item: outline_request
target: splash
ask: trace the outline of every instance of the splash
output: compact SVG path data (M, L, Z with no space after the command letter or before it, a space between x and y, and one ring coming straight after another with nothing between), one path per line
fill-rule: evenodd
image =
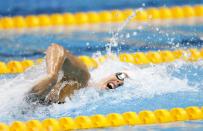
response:
M1 80L6 82L0 86L0 104L1 102L0 111L0 121L6 122L8 123L15 120L43 119L50 117L58 118L59 117L66 116L89 115L93 114L98 113L104 114L112 112L120 112L129 110L134 111L135 109L139 109L139 105L140 101L144 100L153 101L154 98L160 97L164 97L170 94L184 93L186 97L189 94L194 93L198 93L200 87L203 83L203 81L197 82L196 84L190 85L188 81L192 81L188 78L180 78L175 76L173 72L178 72L187 67L184 66L190 66L195 69L197 68L203 70L201 66L202 62L199 62L199 65L187 63L181 61L167 64L155 65L150 65L145 67L141 67L134 65L126 63L122 63L118 61L114 60L108 60L98 68L91 71L91 81L98 81L102 79L110 74L117 72L124 71L130 71L130 79L125 80L125 85L115 90L103 91L100 90L96 87L91 87L85 88L75 92L70 99L66 98L66 103L61 105L55 104L48 106L43 106L28 104L23 100L25 95L39 79L43 78L46 74L45 69L45 63L30 69L25 73L18 76L12 79ZM200 70L196 70L198 71L192 73L197 73L197 77L201 76ZM143 109L148 107L151 105L143 104ZM195 102L200 102L201 100L196 99ZM130 104L128 106L122 105L128 103ZM158 101L157 105L162 105Z
M111 47L117 47L119 43L120 39L119 41L119 35L122 30L124 30L124 29L136 15L136 12L143 10L144 9L140 8L134 11L133 12L122 24L120 24L116 30L111 32L112 36L106 46L107 54L111 54L112 53L111 49L113 48Z

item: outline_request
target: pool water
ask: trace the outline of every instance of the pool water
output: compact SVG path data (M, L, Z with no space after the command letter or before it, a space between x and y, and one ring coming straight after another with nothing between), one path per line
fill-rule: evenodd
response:
M75 1L69 0L63 0L57 1L59 0L55 0L49 1L51 0L45 0L36 2L35 0L22 0L17 2L12 0L0 0L1 4L0 5L0 16L11 16L20 15L41 14L47 14L56 13L71 12L75 13L76 12L99 11L104 10L123 9L130 8L137 8L144 7L142 8L151 7L170 6L174 6L174 5L178 6L187 5L202 4L203 2L202 0L152 0L142 0L138 1L132 0L116 0L118 1L112 0L93 1L91 0L73 0ZM94 4L94 6L91 5Z
M26 121L32 119L44 119L48 117L57 118L65 116L74 117L80 115L106 114L114 112L121 113L129 111L133 111L138 112L143 110L170 109L176 107L198 106L202 106L203 100L203 61L191 62L187 62L180 60L174 62L155 65L152 64L144 66L140 66L109 59L96 69L90 70L91 74L91 81L95 82L115 72L126 71L130 71L130 78L126 80L125 85L115 90L102 91L95 87L86 88L75 92L70 99L66 98L66 103L61 105L55 104L49 106L45 106L33 104L27 104L24 100L25 94L32 88L33 84L42 78L46 75L45 62L32 68L28 69L25 73L18 75L1 75L0 96L0 121L8 123L17 120ZM120 24L107 26L101 25L95 28L90 26L77 28L71 31L65 28L39 29L9 31L0 31L0 60L6 62L10 60L35 59L43 57L46 49L51 43L58 43L68 49L76 55L86 55L95 57L100 55L109 53L109 49L113 53L117 54L123 52L132 52L141 51L145 52L153 50L153 51L169 49L169 50L195 48L202 48L203 44L203 23L173 25L169 24L163 26L144 23L138 26L130 25L119 32L116 36L112 37L112 32L116 32ZM145 126L125 127L115 128L115 130L143 130L150 129L154 130L161 129L165 130L193 129L202 130L202 121L193 121L191 122L184 122L169 124ZM108 129L97 129L100 130L114 130L114 128Z
M203 122L201 121L189 121L187 122L181 122L166 124L152 125L142 126L138 126L130 127L132 126L122 127L115 128L103 129L99 129L96 131L126 131L124 130L133 131L137 130L142 131L147 131L145 130L149 131L153 130L153 131L157 130L172 131L181 131L188 130L197 131L201 131L203 126L202 127ZM92 130L87 130L90 131L94 131Z
M68 27L38 28L23 30L24 29L1 31L0 34L0 61L18 60L22 60L22 58L33 59L44 57L44 53L49 45L52 43L57 43L61 45L70 50L73 54L78 55L87 55L92 56L96 53L106 54L109 47L109 43L111 43L111 51L114 53L129 52L133 52L140 51L145 52L150 50L153 51L169 49L169 50L193 48L203 48L203 28L202 19L190 19L188 20L198 21L191 24L185 23L187 20L177 21L178 22L182 22L182 24L175 24L171 25L173 22L168 22L164 25L145 23L130 24L118 33L116 33L119 28L123 24L95 25L91 26L91 25L76 27ZM113 38L113 34L116 34Z

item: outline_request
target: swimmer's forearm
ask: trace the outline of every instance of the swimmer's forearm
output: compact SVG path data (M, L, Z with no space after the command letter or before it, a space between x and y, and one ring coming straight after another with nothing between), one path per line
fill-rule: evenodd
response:
M52 90L51 90L46 99L47 101L56 103L57 101L58 103L59 96L60 90L61 92L61 82L59 82L59 84L58 82Z

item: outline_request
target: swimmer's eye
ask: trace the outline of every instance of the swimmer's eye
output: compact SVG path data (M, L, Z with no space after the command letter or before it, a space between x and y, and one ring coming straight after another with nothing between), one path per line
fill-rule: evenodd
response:
M124 73L120 72L115 74L118 80L124 81L125 78L127 78L127 75Z

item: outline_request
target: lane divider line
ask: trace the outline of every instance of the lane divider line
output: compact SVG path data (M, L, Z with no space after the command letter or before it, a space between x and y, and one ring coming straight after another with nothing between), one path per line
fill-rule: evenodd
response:
M129 126L144 125L168 123L182 121L195 120L203 120L203 107L191 106L190 107L182 108L173 108L169 110L163 109L158 109L154 111L146 110L140 111L139 113L133 112L126 112L121 114L117 113L112 113L105 115L98 114L91 116L77 116L76 118L66 117L58 118L60 119L48 118L46 119L41 121L37 120L31 120L24 122L19 121L15 121L13 122L9 125L2 123L0 123L0 131L40 131L44 130L55 131L61 131L77 129L85 129L106 128L110 127Z
M163 63L172 62L176 60L182 60L192 62L197 61L203 59L203 48L201 49L189 48L191 49L185 50L180 49L172 51L168 50L156 51L143 52L127 53L122 53L118 55L110 55L112 56L107 55L94 58L87 56L78 56L79 59L84 62L89 69L97 68L98 66L104 62L105 62L106 59L112 59L120 61L138 65L155 64L159 64ZM40 64L43 59L38 59L36 60L28 60L18 61L12 60L14 61L9 61L8 63L0 62L0 74L9 74L22 73L28 68L36 64Z
M74 14L70 13L66 13L62 14L57 13L49 15L45 14L37 15L19 16L11 17L6 17L0 18L0 29L4 29L25 28L41 27L54 26L65 26L90 24L109 23L114 23L121 22L125 21L128 17L132 15L135 9L126 9L124 10L112 10L108 11L92 12L79 12ZM133 21L138 21L140 22L154 20L160 19L158 20L173 19L187 18L196 17L203 17L203 5L199 4L201 5L188 6L190 5L169 7L151 8L149 8L141 10L137 10L136 12L136 16L131 20Z

